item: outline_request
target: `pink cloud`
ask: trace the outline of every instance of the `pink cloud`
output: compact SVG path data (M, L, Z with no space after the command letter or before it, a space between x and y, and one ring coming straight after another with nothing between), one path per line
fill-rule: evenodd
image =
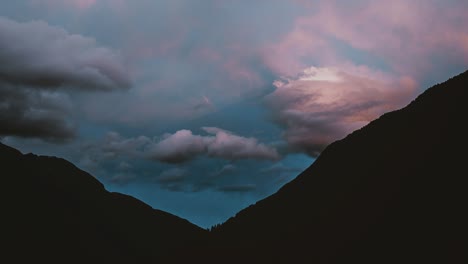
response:
M467 2L454 5L449 2L443 4L436 1L406 1L402 0L390 1L374 1L364 0L355 2L325 1L299 1L310 11L307 15L296 18L293 28L277 42L268 44L263 50L264 61L277 75L285 77L275 82L276 91L266 98L268 105L272 108L275 121L285 128L284 138L294 151L304 151L315 156L328 144L363 126L383 113L404 106L415 94L418 87L416 80L420 80L431 74L454 64L468 66L468 6ZM358 66L353 63L349 51L340 53L336 45L337 40L361 53L366 53L388 64L391 73L380 72L367 66Z
M386 61L394 71L403 74L410 74L418 77L436 69L439 63L448 63L443 61L434 61L434 57L438 55L451 62L458 62L468 65L468 20L468 3L453 5L449 3L443 5L435 1L411 1L397 0L395 1L360 1L356 3L339 3L335 1L322 1L310 7L316 11L307 16L297 18L293 30L284 36L280 42L272 44L265 48L265 60L270 67L280 74L290 74L307 65L301 64L304 59L314 60L317 65L330 66L348 59L339 54L334 50L332 41L336 39L345 43L356 49L370 53Z
M381 73L373 71L365 67L359 67L348 65L346 70L335 68L319 68L311 67L306 69L297 76L275 81L276 91L266 97L267 104L271 107L275 121L285 129L283 136L292 151L306 152L313 156L317 155L328 144L367 124L385 112L393 110L406 104L415 95L416 83L409 77L398 78Z

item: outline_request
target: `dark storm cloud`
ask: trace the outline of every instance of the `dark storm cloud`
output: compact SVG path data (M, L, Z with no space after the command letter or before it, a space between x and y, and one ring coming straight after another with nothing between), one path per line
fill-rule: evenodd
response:
M45 92L23 89L0 82L0 136L13 135L21 137L36 137L55 142L61 142L69 140L75 137L75 127L67 121L67 114L69 110L65 103L68 97L55 93Z
M130 84L130 79L123 64L123 60L119 54L107 48L99 47L94 39L69 33L62 28L51 26L42 21L35 21L24 23L19 23L0 16L0 75L0 80L6 83L31 87L48 88L66 87L81 90L112 90L122 88L128 88Z
M129 88L130 80L119 54L107 48L99 47L93 39L77 35L70 34L61 28L51 26L44 22L38 21L19 23L0 16L0 135L41 138L50 141L66 141L76 136L76 127L70 119L71 111L71 102L68 95L63 92L101 90L111 90Z

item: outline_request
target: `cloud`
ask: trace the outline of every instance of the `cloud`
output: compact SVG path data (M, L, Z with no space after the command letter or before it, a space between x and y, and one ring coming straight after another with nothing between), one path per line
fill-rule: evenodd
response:
M73 91L112 90L129 88L130 80L120 55L112 50L98 46L94 40L80 35L73 35L58 27L53 27L42 21L19 23L0 16L0 135L9 135L23 137L33 137L58 142L70 140L76 136L76 127L70 119L71 113L71 101L68 93Z
M468 20L466 13L468 9L467 2L458 0L441 2L436 0L421 0L407 1L403 0L389 1L377 1L363 0L344 3L339 1L318 1L310 5L304 5L307 15L296 16L292 30L282 36L279 41L271 43L264 48L264 61L272 70L281 75L292 75L309 65L336 66L344 62L351 61L382 66L390 69L398 74L409 75L420 78L437 71L455 65L468 65L468 31L466 27Z
M97 141L80 142L81 147L79 152L84 154L79 163L86 168L95 170L99 165L104 164L104 165L110 162L119 162L113 167L117 167L119 171L128 171L136 167L128 162L131 160L145 160L147 155L145 151L155 142L151 139L144 136L126 138L120 135L119 133L111 131L106 134L101 140Z
M149 151L149 155L152 159L164 162L171 163L179 163L187 161L196 157L206 152L206 147L207 141L204 137L197 135L193 135L190 130L180 130L172 134L166 134L161 141L156 143L152 145Z
M108 132L104 138L103 142L99 146L100 151L102 151L103 155L107 157L112 158L122 155L140 158L142 157L144 152L148 145L152 144L153 141L149 137L142 136L131 138L126 138L122 137L119 133L115 132Z
M246 159L267 159L274 160L279 158L277 151L273 148L259 142L254 138L247 138L236 135L228 131L213 127L203 127L202 129L210 135L205 136L195 135L189 130L180 130L172 134L165 135L162 140L152 145L149 151L150 158L159 161L171 163L178 163L187 161L201 155L206 155L210 157L220 158L229 160Z
M434 55L443 55L450 63L461 62L468 63L468 31L466 27L468 20L466 13L468 6L465 1L447 1L443 4L433 1L418 0L414 1L397 0L389 2L364 1L354 7L357 12L349 12L348 8L328 2L324 4L319 18L323 23L323 29L327 34L345 42L354 48L366 51L386 59L393 69L400 73L421 74L433 69ZM303 21L307 24L313 21Z
M285 129L283 136L288 144L291 151L304 152L312 156L316 156L330 143L363 126L385 112L393 110L406 104L415 93L416 85L412 79L406 77L398 79L384 74L372 71L364 67L348 67L347 71L339 70L335 68L323 68L309 67L296 76L275 81L276 90L266 97L267 104L272 110L273 120Z
M468 22L466 1L457 0L444 2L419 0L411 1L375 1L363 0L346 3L334 1L301 1L308 15L298 15L290 31L265 46L263 50L263 62L280 77L274 84L278 89L272 94L266 97L266 101L273 111L272 115L275 122L285 129L283 137L288 143L289 151L305 152L315 157L327 145L333 141L366 124L383 113L404 106L418 92L415 80L421 81L445 79L448 71L453 70L455 65L468 65L468 30L465 26ZM310 64L318 67L309 68ZM444 77L434 77L440 74Z
M291 9L290 4L281 0L261 1L246 5L239 2L222 2L210 1L199 3L188 1L125 1L126 9L114 13L107 0L99 1L87 17L92 21L83 25L92 25L88 30L109 42L123 46L123 51L135 70L136 85L131 94L111 97L91 97L85 101L87 118L99 122L113 122L140 126L151 124L155 119L165 122L181 122L198 118L222 109L227 106L260 96L271 90L271 73L263 64L258 50L265 41L263 37L276 35L279 29L283 30L289 22L285 20L284 10ZM281 25L270 28L271 20L282 21ZM268 10L268 13L250 12L253 10ZM96 14L100 15L94 23ZM144 22L145 17L150 19Z
M0 16L0 62L0 80L6 83L44 89L55 88L67 88L81 90L107 90L124 89L130 86L131 81L123 62L121 55L114 51L107 48L98 46L94 39L69 33L62 28L51 26L42 21L36 21L20 23Z
M244 192L255 189L251 186L240 188L230 186L243 184L242 177L223 177L223 176L241 174L245 177L249 177L249 181L257 181L249 176L249 172L254 170L249 168L258 162L266 164L281 158L274 148L259 142L256 138L243 137L222 129L214 127L203 127L202 130L207 134L197 135L188 130L179 130L172 134L165 134L160 137L149 138L145 136L131 137L125 137L115 132L108 132L102 140L95 142L81 143L80 158L80 165L103 177L108 182L115 183L121 185L131 181L136 182L140 181L153 183L164 189L174 192L200 192L206 190L210 190L226 192ZM233 165L232 161L243 162L244 166ZM213 169L213 164L220 164L219 169ZM153 171L161 171L155 176ZM226 188L216 189L220 186L227 186ZM261 160L252 163L251 159ZM230 160L228 164L222 160ZM197 162L188 162L197 159Z
M0 136L4 136L13 135L26 138L36 137L53 142L63 142L73 139L76 135L75 126L66 119L70 111L68 104L69 100L65 95L53 92L42 92L26 89L22 89L12 85L0 82Z

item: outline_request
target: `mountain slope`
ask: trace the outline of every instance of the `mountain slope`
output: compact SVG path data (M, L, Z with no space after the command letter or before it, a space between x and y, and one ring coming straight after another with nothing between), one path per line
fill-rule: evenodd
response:
M466 226L468 222L465 212L468 201L468 172L465 164L468 145L468 71L443 83L430 88L404 109L385 114L365 127L330 145L308 169L273 195L240 212L213 232L215 239L212 252L217 252L219 257L230 256L232 262L247 259L265 262L336 263L468 263L468 235Z
M93 177L65 160L52 157L37 156L32 154L23 155L13 148L0 144L0 164L2 183L2 244L7 246L2 249L2 258L13 260L13 263L26 263L31 260L35 262L72 263L147 263L154 260L171 259L171 252L178 250L188 250L206 236L206 231L183 219L159 210L155 210L135 198L121 194L107 192L101 183Z

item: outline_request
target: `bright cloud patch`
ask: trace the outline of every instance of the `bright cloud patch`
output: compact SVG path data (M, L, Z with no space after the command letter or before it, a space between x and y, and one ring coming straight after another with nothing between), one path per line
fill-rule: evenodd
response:
M228 131L213 127L205 127L201 128L210 135L205 136L195 135L189 130L180 130L173 134L168 134L159 142L152 146L149 152L152 159L170 163L174 163L183 162L194 158L200 155L204 155L231 160L242 159L269 159L274 160L280 158L275 149L259 142L254 138L247 138L236 135Z
M284 137L292 151L303 151L315 157L328 144L363 126L385 112L395 109L402 106L409 101L416 89L415 82L408 78L396 79L362 68L349 68L347 72L332 68L321 68L309 67L295 77L275 81L276 91L265 98L268 104L273 110L273 114L276 122L285 128Z

